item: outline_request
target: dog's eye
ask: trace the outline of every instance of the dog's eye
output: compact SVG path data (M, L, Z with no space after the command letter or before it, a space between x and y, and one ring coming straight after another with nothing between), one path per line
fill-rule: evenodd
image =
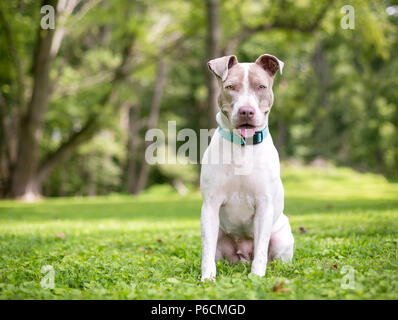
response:
M266 86L262 85L259 85L258 88L259 89L261 90L266 89Z
M234 90L234 86L232 85L227 85L225 88L225 89L230 90Z

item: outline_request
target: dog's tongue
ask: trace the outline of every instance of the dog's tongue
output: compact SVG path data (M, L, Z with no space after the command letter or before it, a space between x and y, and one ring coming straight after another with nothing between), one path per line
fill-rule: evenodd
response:
M242 137L247 138L253 137L255 133L255 128L250 127L246 127L242 126L243 127L239 127L238 130Z

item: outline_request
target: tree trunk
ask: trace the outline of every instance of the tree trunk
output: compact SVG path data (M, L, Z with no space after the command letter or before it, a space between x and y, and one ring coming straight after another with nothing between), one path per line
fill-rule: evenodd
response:
M33 85L31 97L24 111L24 92L19 92L20 97L19 106L19 112L24 112L18 124L17 135L18 146L17 147L15 163L12 163L12 171L10 175L9 188L6 196L27 198L31 200L40 193L40 180L36 173L38 166L39 148L39 144L42 134L44 119L48 106L52 90L50 78L50 71L55 57L61 44L65 31L62 25L57 23L57 28L44 30L39 25L37 33L37 40L32 63L33 67ZM64 18L71 13L78 3L78 0L43 0L40 6L49 5L56 9L55 21L59 18ZM24 91L24 86L22 72L22 68L18 66L18 85L19 91ZM13 54L14 63L18 63L17 53L14 47L15 54Z
M329 109L329 105L328 94L327 92L330 80L329 77L329 67L326 59L322 40L320 40L315 49L315 52L313 56L313 60L315 68L316 75L318 79L319 89L319 105L325 109Z
M330 74L329 69L328 62L325 55L324 47L324 43L322 39L321 39L316 46L314 54L312 58L314 67L316 85L313 89L317 91L317 109L322 108L327 112L316 112L313 121L314 126L313 133L314 140L317 145L322 146L324 142L333 132L333 127L330 122L325 122L325 116L330 117L330 106L328 94L328 89L330 82ZM321 153L320 156L325 155L325 153ZM325 147L321 150L325 151Z
M151 109L147 124L147 128L148 130L156 127L158 121L161 101L167 73L167 67L162 56L158 61L158 67L155 88L153 98L151 105ZM146 188L150 168L145 158L145 152L143 152L140 161L141 162L139 170L139 174L136 182L133 189L133 194L138 194ZM145 148L149 146L150 142L145 142Z
M281 159L283 159L285 158L286 150L285 146L286 142L286 124L284 120L280 117L278 120L277 124L278 128L277 143L278 152Z
M10 195L14 197L22 197L26 195L30 200L37 190L36 180L34 176L37 165L39 153L39 142L41 138L44 116L47 109L50 95L50 70L54 57L51 53L52 44L55 32L53 29L43 30L39 26L35 53L33 61L33 88L31 98L27 108L26 113L21 120L19 131L17 158L13 174L11 178L11 186ZM49 1L43 1L43 5L49 5L56 7L58 0L51 0Z
M128 189L131 194L134 194L135 190L136 180L137 175L136 160L135 156L136 156L137 147L139 140L137 124L138 115L138 111L136 106L130 106L128 114L128 131L129 135L128 140L128 152L127 175L127 179Z
M9 166L9 159L8 148L6 144L7 143L6 122L5 124L6 114L6 106L4 98L0 90L0 197L4 193L6 186L6 181L8 180Z
M219 0L206 0L207 18L207 60L210 60L219 57L220 53L220 44L219 46L220 38L219 8ZM219 109L218 104L218 95L219 91L218 84L216 79L207 69L205 64L206 80L206 84L208 92L207 102L209 110L208 115L208 129L217 127L216 116Z
M88 170L87 173L87 182L86 191L88 196L96 196L97 194L97 183L95 175L91 170Z

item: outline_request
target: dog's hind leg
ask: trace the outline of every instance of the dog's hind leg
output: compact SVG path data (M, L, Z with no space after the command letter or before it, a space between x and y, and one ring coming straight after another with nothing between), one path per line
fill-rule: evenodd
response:
M271 235L268 253L269 262L275 259L278 259L284 262L292 261L291 260L293 256L294 244L294 240L290 225L287 217L283 213L280 218L281 220L277 222L276 227L273 231Z

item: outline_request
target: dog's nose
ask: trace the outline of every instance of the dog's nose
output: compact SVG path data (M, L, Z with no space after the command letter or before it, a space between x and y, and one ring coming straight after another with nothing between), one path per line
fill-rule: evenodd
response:
M254 116L254 109L251 107L243 107L239 108L239 115L241 118L252 119Z

